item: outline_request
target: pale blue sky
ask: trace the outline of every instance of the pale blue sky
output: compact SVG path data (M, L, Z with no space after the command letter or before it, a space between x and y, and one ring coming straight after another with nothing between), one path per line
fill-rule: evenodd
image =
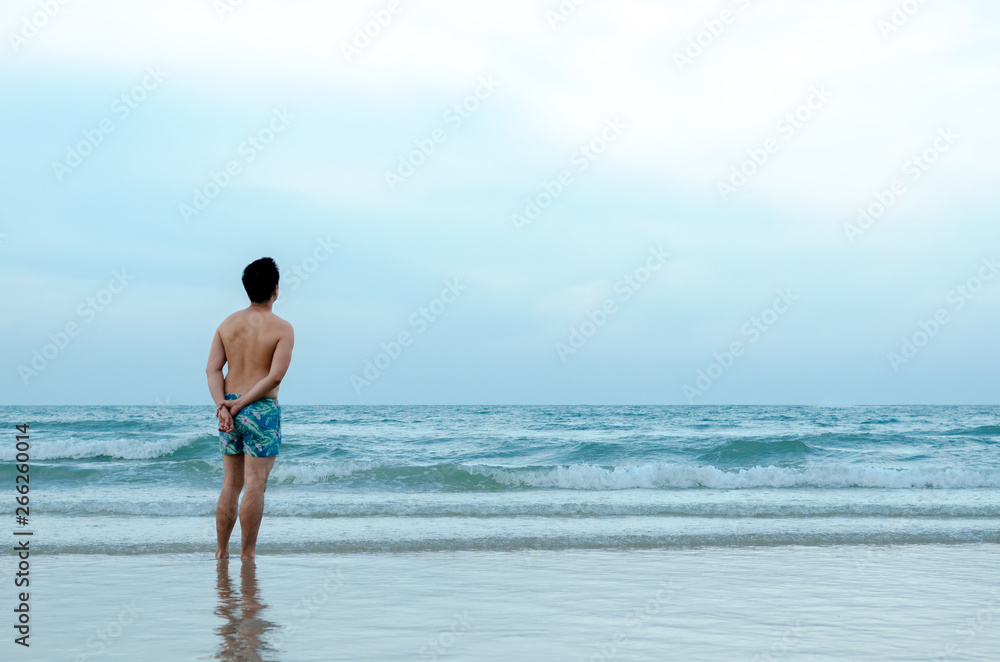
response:
M981 261L1000 255L997 197L1000 96L1000 8L986 2L927 3L885 38L879 21L891 19L895 2L586 2L553 29L546 19L556 0L408 2L350 63L341 49L388 2L245 1L220 19L211 0L69 2L35 33L23 23L41 10L36 2L15 0L0 9L4 206L0 227L0 280L4 287L0 400L3 404L207 404L203 366L214 326L246 301L238 278L245 263L266 254L278 260L287 296L276 309L296 326L296 351L281 397L286 404L357 403L995 403L1000 278L965 297L954 289L977 276L994 277ZM180 210L231 160L241 169L205 210L186 223ZM535 222L518 232L512 218L566 169L573 178ZM896 181L904 191L869 229L849 242L844 227ZM402 331L414 340L372 383L353 389L351 381ZM392 191L384 173L436 134L434 152ZM943 309L947 320L906 364L889 360L920 327ZM616 310L574 354L557 351L604 301ZM103 122L112 129L72 172L54 166ZM749 154L768 160L724 201L718 187ZM429 324L410 319L440 296L448 278L466 288ZM123 269L132 279L99 314L87 304ZM670 257L638 288L622 282L660 249ZM339 245L296 289L292 268L308 269L321 240ZM42 366L36 355L69 323L79 331ZM707 29L701 54L679 67L676 55ZM606 140L584 170L576 150L603 135ZM280 130L260 149L245 141L268 127ZM799 298L768 314L779 289ZM126 115L119 98L143 83ZM743 344L731 366L723 354L734 341ZM934 163L907 163L927 150ZM699 369L715 376L698 389ZM755 334L752 319L772 320Z

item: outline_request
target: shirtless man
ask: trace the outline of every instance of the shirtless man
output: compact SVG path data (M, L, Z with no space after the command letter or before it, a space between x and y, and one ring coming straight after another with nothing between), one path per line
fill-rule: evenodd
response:
M227 317L218 328L213 338L206 370L209 389L216 406L224 465L224 480L216 512L218 545L215 556L218 560L228 558L230 536L238 516L241 526L241 560L253 560L262 515L267 478L276 458L281 441L280 410L277 400L279 386L290 364L294 339L292 325L272 313L272 306L278 295L279 272L273 258L262 258L251 263L243 271L242 282L251 302L248 307ZM228 372L223 376L223 368L228 361ZM238 498L245 487L241 504Z

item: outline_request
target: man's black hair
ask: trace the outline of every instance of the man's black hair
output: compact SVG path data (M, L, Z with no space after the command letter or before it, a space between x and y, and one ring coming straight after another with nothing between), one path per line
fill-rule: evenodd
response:
M264 303L270 299L279 280L279 271L277 265L271 257L263 257L247 265L243 271L242 283L252 303Z

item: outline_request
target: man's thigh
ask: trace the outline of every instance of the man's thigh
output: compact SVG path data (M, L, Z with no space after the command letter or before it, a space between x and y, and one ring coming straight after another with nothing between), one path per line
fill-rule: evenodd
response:
M244 455L244 480L246 484L254 483L263 486L266 482L269 474L275 462L276 456L264 457L256 457L249 455Z
M243 453L231 455L223 454L224 470L224 482L233 487L242 487L244 480L244 468L245 462Z

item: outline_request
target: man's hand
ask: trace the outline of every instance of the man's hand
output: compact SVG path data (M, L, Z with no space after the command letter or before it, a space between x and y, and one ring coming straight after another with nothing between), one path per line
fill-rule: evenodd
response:
M244 405L244 398L240 397L233 400L226 400L221 406L228 409L229 414L234 417L241 411Z
M234 421L229 409L223 404L219 404L216 414L219 422L219 432L231 432L234 428Z

